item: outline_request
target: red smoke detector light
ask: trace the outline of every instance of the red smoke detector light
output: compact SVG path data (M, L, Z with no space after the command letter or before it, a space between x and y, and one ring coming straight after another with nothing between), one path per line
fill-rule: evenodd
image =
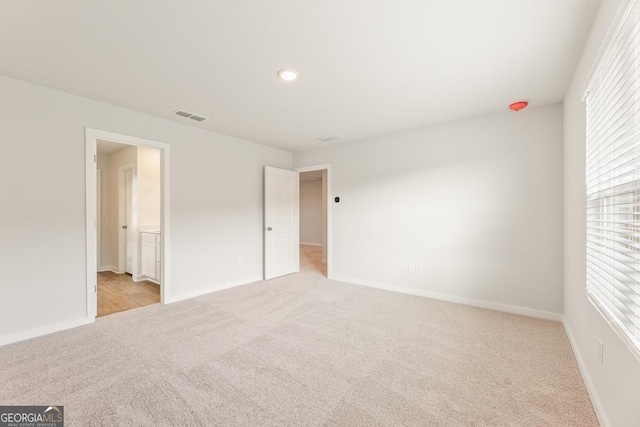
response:
M528 102L526 101L521 101L513 103L509 107L510 109L517 112L527 107L528 106Z

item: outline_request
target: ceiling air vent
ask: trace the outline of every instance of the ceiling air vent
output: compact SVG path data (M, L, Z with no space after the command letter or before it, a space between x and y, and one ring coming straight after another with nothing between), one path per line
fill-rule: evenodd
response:
M183 117L187 118L200 122L201 122L208 119L206 117L182 110L177 110L172 113L174 114Z
M316 138L316 139L321 141L324 142L332 142L345 139L344 138L344 137L340 135L334 134L335 135L328 136L324 136Z

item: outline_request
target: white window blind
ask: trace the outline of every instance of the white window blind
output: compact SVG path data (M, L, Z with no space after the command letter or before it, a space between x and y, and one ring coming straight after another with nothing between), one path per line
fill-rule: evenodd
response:
M616 30L614 39L609 45L603 56L588 88L586 97L587 107L586 187L587 193L587 292L589 297L614 327L635 349L640 350L640 138L639 107L640 83L638 78L640 45L638 2L632 1Z

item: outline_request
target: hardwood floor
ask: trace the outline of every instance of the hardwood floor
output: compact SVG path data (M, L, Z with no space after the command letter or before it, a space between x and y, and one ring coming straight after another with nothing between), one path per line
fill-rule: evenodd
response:
M100 272L98 275L98 288L97 307L98 317L104 316L145 306L158 303L160 302L160 286L148 281L134 282L130 274L125 274L119 275L112 272Z
M317 271L326 276L326 269L327 263L322 261L322 247L304 245L300 245L300 271Z

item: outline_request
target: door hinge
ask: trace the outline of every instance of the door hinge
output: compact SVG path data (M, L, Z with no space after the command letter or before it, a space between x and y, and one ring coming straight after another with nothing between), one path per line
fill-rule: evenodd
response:
M94 292L97 293L97 285L94 285Z
M98 155L94 154L94 163L97 163L97 156Z

